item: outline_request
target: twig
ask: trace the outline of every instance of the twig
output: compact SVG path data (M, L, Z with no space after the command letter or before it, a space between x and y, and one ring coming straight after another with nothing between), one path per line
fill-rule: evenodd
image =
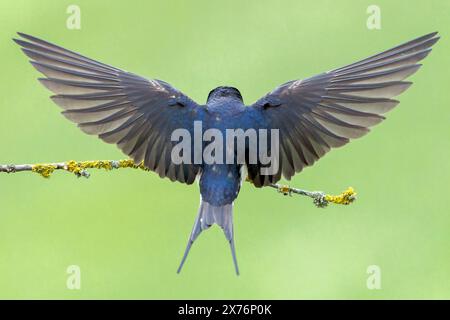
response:
M122 168L131 168L149 171L142 163L137 164L131 159L125 160L105 160L83 161L79 162L72 160L65 162L39 164L5 165L0 165L0 172L7 173L13 173L25 171L31 171L36 173L45 178L49 178L55 170L64 170L72 173L79 177L89 178L90 174L87 169L101 169L110 170ZM276 189L280 193L287 195L298 194L312 198L315 205L320 208L324 208L330 203L341 204L346 205L350 204L356 200L356 194L351 187L339 195L335 196L326 194L321 191L309 191L290 187L285 185L275 184L270 184L269 186Z
M83 161L79 162L72 160L64 162L37 164L28 164L16 165L12 164L8 165L0 165L0 172L8 173L12 173L24 171L31 171L39 174L45 178L50 178L51 174L56 170L64 170L73 173L78 177L90 178L90 174L86 169L101 169L110 170L122 168L130 168L141 169L146 171L150 171L142 165L144 164L135 164L132 160L128 159L126 160L105 160Z
M356 200L356 193L352 187L346 188L348 189L336 196L334 195L328 195L321 191L311 191L295 188L290 187L286 185L274 184L270 184L269 186L276 189L280 194L292 196L293 193L309 197L313 199L313 203L319 208L323 208L327 207L329 203L333 203L337 204L348 205L352 203Z

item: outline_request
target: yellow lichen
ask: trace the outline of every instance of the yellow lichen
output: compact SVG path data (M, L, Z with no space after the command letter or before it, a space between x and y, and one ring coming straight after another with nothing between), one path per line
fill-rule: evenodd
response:
M51 175L57 167L53 165L47 164L36 164L32 166L32 172L38 173L39 174L43 177L46 178L50 178Z
M147 171L149 170L144 166L143 162L137 164L131 159L126 159L124 160L113 161L107 160L98 160L77 162L73 160L66 162L65 166L66 170L75 174L78 176L83 175L88 175L86 169L100 169L111 170L121 168L130 168L141 169Z
M73 173L78 174L80 173L81 169L79 167L77 162L73 160L71 160L66 163L66 170Z
M71 160L66 163L66 170L73 173L77 175L80 175L84 170L92 168L97 169L99 169L112 170L113 168L111 161L99 160L91 161L87 161L77 162L73 160Z
M332 195L325 195L324 199L328 202L345 205L351 204L356 198L356 194L353 188L349 186L349 188L339 195L336 196Z
M133 160L129 159L125 160L119 160L118 163L118 167L121 168L133 168L138 169L149 170L144 166L143 162L136 164Z
M284 194L285 195L290 195L291 191L290 187L286 185L281 185L283 186L279 186L278 190L279 192Z

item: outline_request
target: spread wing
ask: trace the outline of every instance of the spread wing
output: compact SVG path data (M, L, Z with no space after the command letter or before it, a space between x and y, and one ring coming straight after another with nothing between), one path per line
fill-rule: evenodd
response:
M23 39L13 39L21 47L23 52L31 59L31 64L47 77L39 79L41 83L55 94L50 98L57 104L64 109L63 113L66 118L78 124L79 128L87 134L96 135L107 143L114 143L137 163L143 161L145 166L161 176L189 184L193 183L199 170L199 166L186 164L174 165L171 160L172 143L170 138L174 129L183 128L193 132L193 120L200 120L205 109L164 81L143 78L139 76L96 61L34 37L19 33Z
M395 107L399 102L393 98L409 88L411 82L403 81L418 70L421 65L417 63L429 54L433 45L439 40L437 33L431 33L386 51L349 65L302 80L290 81L280 86L247 108L247 116L258 120L262 128L271 129L279 129L279 170L274 175L262 175L260 172L261 164L247 164L249 177L256 186L263 186L278 181L282 175L289 180L294 174L311 165L328 152L331 148L343 146L352 139L358 138L369 132L369 128L381 122L384 118L383 114Z

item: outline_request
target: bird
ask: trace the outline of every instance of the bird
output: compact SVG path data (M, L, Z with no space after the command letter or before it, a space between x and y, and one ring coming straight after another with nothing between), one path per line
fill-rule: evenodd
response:
M283 177L288 180L305 168L312 165L332 149L340 147L368 133L371 127L383 121L386 113L398 105L399 101L394 98L409 88L412 83L404 80L416 72L422 65L418 63L428 56L433 46L440 38L437 32L430 33L359 61L306 78L285 82L252 104L246 105L239 89L229 86L220 86L210 91L205 104L199 104L165 81L143 77L100 62L33 36L18 32L18 37L13 39L20 47L36 70L45 75L38 80L54 94L50 98L63 109L62 114L87 134L97 136L107 143L117 145L119 149L137 163L165 178L190 185L198 180L200 192L200 206L183 256L177 272L180 273L193 244L201 232L216 224L221 227L230 246L235 272L239 275L236 253L233 220L233 205L239 193L242 181L247 178L255 187L264 187L277 182ZM278 164L272 172L261 170L266 166L259 157L254 161L248 161L251 155L249 145L245 146L245 160L228 163L195 161L198 151L188 157L192 161L176 162L172 160L172 152L176 143L172 139L172 133L180 128L195 136L195 123L201 122L203 133L212 128L223 134L228 129L278 130ZM224 153L230 152L236 154L237 150L225 147ZM271 144L267 151L275 151ZM202 141L201 146L208 146L207 142Z

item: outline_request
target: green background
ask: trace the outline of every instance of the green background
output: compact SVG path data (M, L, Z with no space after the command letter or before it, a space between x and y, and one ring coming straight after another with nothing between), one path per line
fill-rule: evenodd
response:
M32 173L0 175L0 298L188 298L311 299L450 298L450 224L448 184L450 180L449 17L450 1L167 1L42 1L2 0L0 4L0 153L0 164L125 158L116 147L84 134L59 114L58 108L48 98L49 92L35 80L39 76L11 39L17 31L33 34L101 61L149 77L166 80L200 103L204 103L209 90L219 85L233 85L240 89L248 104L285 81L309 76L344 65L433 31L440 31L442 38L417 74L411 78L416 83L400 97L401 104L369 135L329 154L315 165L295 177L290 185L307 189L338 193L349 185L357 189L359 200L353 205L316 209L308 198L283 197L272 189L256 189L245 183L235 206L235 229L241 276L235 277L228 245L219 227L215 227L199 236L181 275L175 273L198 209L199 193L197 184L189 186L160 179L156 174L132 170L109 172L91 170L91 179L77 179L71 174L58 172L47 181ZM366 9L372 3L381 7L382 30L368 30ZM71 3L81 7L81 30L68 30L66 8ZM381 267L381 291L366 288L367 269L371 264ZM81 290L68 290L66 269L70 264L81 267Z

